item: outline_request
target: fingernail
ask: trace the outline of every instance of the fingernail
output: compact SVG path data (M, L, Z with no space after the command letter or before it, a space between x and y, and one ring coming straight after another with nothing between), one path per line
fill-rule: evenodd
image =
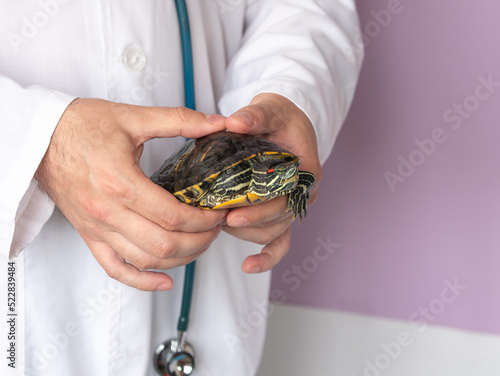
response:
M232 227L245 227L249 225L248 219L244 217L240 216L237 217L231 220L228 224L228 225Z
M226 117L216 114L205 114L206 119L209 123L219 125L225 122Z
M171 290L173 286L172 285L172 284L165 283L160 285L159 285L156 290L157 291L164 291Z
M229 116L236 119L245 125L249 127L250 127L253 125L254 121L250 115L248 113L244 112L237 112Z

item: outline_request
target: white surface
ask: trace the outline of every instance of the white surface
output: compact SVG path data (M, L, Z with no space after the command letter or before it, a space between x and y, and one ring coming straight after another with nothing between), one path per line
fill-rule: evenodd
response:
M489 335L407 322L333 311L327 311L288 305L278 305L272 310L269 319L269 330L262 363L258 376L285 376L305 375L338 376L486 376L500 375L500 337Z

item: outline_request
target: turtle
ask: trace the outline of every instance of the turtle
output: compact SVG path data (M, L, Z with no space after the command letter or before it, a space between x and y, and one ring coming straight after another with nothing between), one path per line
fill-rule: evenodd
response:
M180 149L172 154L150 178L155 183L173 194L180 202L204 209L231 208L258 204L282 195L289 195L287 211L292 210L294 218L299 215L300 221L306 213L306 204L309 197L309 190L316 180L313 173L299 170L300 160L296 155L261 137L252 135L234 133L226 131L220 131L200 138L187 140Z

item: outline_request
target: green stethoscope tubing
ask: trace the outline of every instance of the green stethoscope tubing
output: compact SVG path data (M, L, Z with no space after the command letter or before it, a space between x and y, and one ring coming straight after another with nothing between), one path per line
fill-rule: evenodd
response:
M186 4L184 0L175 0L179 24L182 53L184 82L185 100L185 106L195 111L195 93L194 82L193 61L191 37L188 14ZM185 272L181 308L177 328L178 332L183 332L187 331L189 320L193 290L196 260L185 266Z
M179 20L180 36L182 51L185 97L185 107L195 110L195 95L194 82L193 61L191 37L187 8L184 0L175 0L178 18Z
M195 367L194 350L190 344L185 341L185 333L188 327L194 283L195 267L195 261L185 266L184 284L183 286L181 306L177 327L177 337L159 344L155 350L153 360L154 367L158 374L163 376L170 375L170 376L179 375L186 376L191 375ZM193 64L192 47L187 8L184 0L175 0L175 4L178 16L180 35L182 53L185 97L185 106L195 111L195 97Z

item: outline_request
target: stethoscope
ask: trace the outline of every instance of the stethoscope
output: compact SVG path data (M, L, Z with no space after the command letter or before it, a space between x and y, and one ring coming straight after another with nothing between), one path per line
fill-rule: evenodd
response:
M161 344L156 348L153 360L154 366L159 375L166 376L184 376L191 375L195 366L195 356L193 348L185 339L185 335L188 327L194 281L195 267L195 260L189 264L185 266L185 272L181 308L177 328L178 333L177 337L169 340ZM185 106L191 109L195 110L194 82L192 48L190 29L187 8L184 0L175 0L179 23L182 52L185 95Z

